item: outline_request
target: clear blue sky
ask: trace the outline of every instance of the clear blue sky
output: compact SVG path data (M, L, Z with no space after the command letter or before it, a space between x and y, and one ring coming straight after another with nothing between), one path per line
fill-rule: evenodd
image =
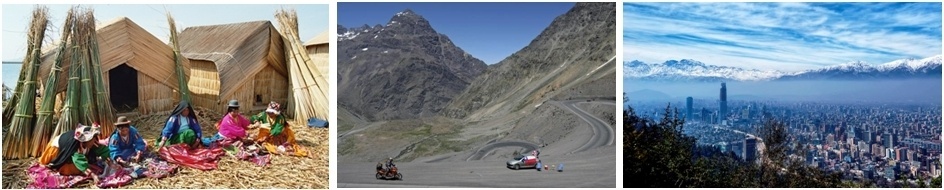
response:
M862 61L872 64L880 64L904 58L924 58L942 54L941 2L929 3L625 3L623 8L624 36L624 61L638 60L649 63L661 63L667 60L694 59L708 64L767 70L797 71L856 61Z
M128 17L156 37L166 42L169 38L169 31L165 13L169 11L175 19L178 31L182 31L185 27L195 26L221 24L262 20L270 20L278 29L278 23L274 17L275 12L283 7L287 9L293 8L297 11L299 18L299 31L301 40L305 41L328 29L328 5L205 5L189 4L187 5L86 5L84 6L94 8L96 18L99 23L107 22L119 17ZM26 33L34 5L2 5L2 12L2 38L2 61L21 61L26 49ZM59 35L64 17L71 5L48 5L50 17L50 27L47 32L45 48L54 41L59 40Z
M347 27L358 27L366 24L372 26L379 24L384 25L397 13L409 8L429 21L431 26L438 32L446 35L459 47L468 53L488 64L493 64L498 62L529 44L538 35L557 17L566 13L575 3L338 3L338 24Z

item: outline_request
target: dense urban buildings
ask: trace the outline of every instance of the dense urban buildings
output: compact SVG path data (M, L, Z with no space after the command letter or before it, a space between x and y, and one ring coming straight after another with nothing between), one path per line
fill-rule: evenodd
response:
M844 179L869 181L879 185L907 182L915 183L920 179L926 182L933 178L941 175L941 155L942 109L940 104L894 104L870 102L850 103L784 101L761 101L727 100L726 85L722 83L721 94L721 104L710 105L711 99L685 98L685 106L686 115L691 114L683 129L686 134L696 137L699 145L715 146L724 151L729 151L746 161L756 161L763 156L763 140L754 135L767 119L771 119L783 122L787 125L789 140L801 148L789 150L790 157L803 160L808 165L829 172L840 172ZM676 102L660 102L640 103L632 105L641 116L660 119L667 103L678 106L682 101ZM721 122L726 117L728 122ZM701 112L693 112L698 108Z

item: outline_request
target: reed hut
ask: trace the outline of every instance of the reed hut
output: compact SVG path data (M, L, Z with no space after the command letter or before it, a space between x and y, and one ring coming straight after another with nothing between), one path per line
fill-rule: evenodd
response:
M178 87L172 48L127 17L121 17L97 26L98 43L100 50L101 68L112 104L118 112L126 112L135 111L141 114L149 114L165 112L172 110L179 100ZM39 79L45 79L56 58L56 50L52 49L43 54L39 75ZM66 88L68 72L60 72L60 79L56 87L57 95L61 97ZM67 71L71 63L70 56L65 56L62 63L62 70ZM182 63L185 71L189 70L190 63L186 60ZM66 55L72 55L68 51Z
M329 69L329 47L328 32L324 31L311 39L305 42L304 47L305 45L306 50L314 63L316 67L321 73L322 77L327 78Z
M188 59L192 65L191 76L188 84L193 101L193 105L223 112L228 100L235 99L239 101L244 113L263 109L271 101L275 101L285 105L289 90L283 43L281 36L270 21L253 21L238 23L189 27L183 30L179 35L179 46L181 54Z

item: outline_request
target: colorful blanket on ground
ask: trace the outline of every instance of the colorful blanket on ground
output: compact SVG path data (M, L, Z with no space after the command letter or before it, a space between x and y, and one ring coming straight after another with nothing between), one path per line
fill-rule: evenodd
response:
M219 158L225 153L221 147L209 148L210 149L204 148L191 150L189 146L185 144L176 144L174 145L166 146L160 149L159 152L160 157L171 163L206 171L216 169Z
M257 145L247 145L240 143L237 143L227 146L223 149L230 155L240 160L248 161L253 163L259 166L263 167L269 164L271 160L271 155L263 152L261 148Z
M100 181L95 185L101 188L117 188L131 183L133 179L131 175L132 171L130 169L126 169L119 167L108 167L104 173L99 177Z
M163 161L155 159L149 159L144 161L144 167L146 167L146 172L145 170L144 175L150 178L158 179L166 177L171 175L175 173L178 167L176 164L168 163L167 161Z
M27 173L29 177L32 181L27 187L29 189L52 189L71 188L77 184L89 179L89 177L85 176L65 176L61 175L58 171L54 171L47 168L43 167L38 164L35 164L28 168Z

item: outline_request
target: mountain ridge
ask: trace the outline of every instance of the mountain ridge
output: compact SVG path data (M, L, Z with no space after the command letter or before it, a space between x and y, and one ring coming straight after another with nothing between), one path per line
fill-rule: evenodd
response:
M465 118L471 115L483 117L504 115L530 105L538 104L560 93L563 88L587 80L583 77L591 74L615 70L615 65L602 69L615 54L615 3L577 3L570 10L554 19L548 26L525 47L497 63L492 65L463 92L452 101L443 115L452 118Z
M407 9L392 15L386 25L365 25L349 28L338 24L338 90L346 94L338 97L339 105L354 113L364 116L368 120L409 119L436 115L454 97L461 92L479 75L487 68L486 64L459 48L444 34L438 33L428 21L419 14Z
M624 63L624 79L630 79L652 81L703 81L708 82L731 81L766 81L789 80L824 79L857 80L862 79L899 79L906 78L941 77L941 54L921 59L913 58L901 59L881 64L874 65L859 61L796 72L767 71L726 66L709 65L701 62L689 59L675 60L669 60L663 63L649 64L636 60Z

